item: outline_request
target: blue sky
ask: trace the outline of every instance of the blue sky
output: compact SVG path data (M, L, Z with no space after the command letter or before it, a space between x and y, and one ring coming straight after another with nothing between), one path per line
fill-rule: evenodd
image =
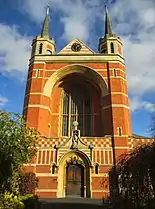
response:
M104 0L25 0L0 0L0 41L1 39L0 48L0 109L21 113L22 111L28 64L28 60L30 56L31 46L31 42L34 37L40 33L45 14L45 7L49 2L51 10L51 19L50 24L51 36L56 39L57 51L61 50L68 42L75 38L79 38L85 42L92 49L97 50L98 40L104 33ZM154 0L114 0L109 5L109 12L111 16L113 31L119 35L123 41L124 45L124 53L126 64L131 112L132 125L134 133L142 135L149 135L148 129L151 123L151 116L155 114L155 39L155 4Z

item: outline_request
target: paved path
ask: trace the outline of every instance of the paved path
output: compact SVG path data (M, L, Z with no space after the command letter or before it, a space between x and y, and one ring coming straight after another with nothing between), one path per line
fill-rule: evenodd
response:
M101 209L101 208L103 209L102 201L101 199L97 199L81 198L76 197L72 196L72 197L61 198L53 199L40 199L40 200L42 203L42 208L40 209Z

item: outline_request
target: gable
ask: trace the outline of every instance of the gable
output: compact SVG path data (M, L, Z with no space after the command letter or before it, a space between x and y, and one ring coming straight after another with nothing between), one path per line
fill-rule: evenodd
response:
M73 40L58 53L59 54L74 54L72 55L81 54L94 54L96 53L92 50L86 45L81 41L77 39L75 39Z

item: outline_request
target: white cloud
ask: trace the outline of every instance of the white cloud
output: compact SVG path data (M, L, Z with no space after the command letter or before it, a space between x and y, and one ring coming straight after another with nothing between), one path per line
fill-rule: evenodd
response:
M90 36L91 31L94 26L95 21L99 14L100 6L101 1L99 0L93 1L95 0L84 0L86 1L80 0L49 0L26 0L24 6L26 13L28 13L33 21L40 23L43 21L45 13L45 8L49 3L51 6L51 10L58 12L58 11L62 13L61 14L60 20L63 24L64 28L64 32L63 37L66 41L70 41L73 38L79 38L83 40L83 41L87 41ZM51 20L52 18L52 11L51 13Z
M153 56L155 55L155 46L153 45L153 41L151 42L148 35L148 40L143 40L145 39L141 38L139 43L136 43L129 38L131 37L128 37L124 38L124 52L126 59L126 65L128 81L129 91L130 89L131 94L138 95L140 96L147 92L154 91L155 87L155 81L154 83L155 73L155 56L153 60Z
M146 102L144 106L147 111L151 112L155 112L155 104L154 104L147 102Z
M155 108L151 102L141 101L144 95L151 92L155 93L155 26L155 0L117 0L115 4L110 6L110 14L112 21L113 30L122 38L124 46L124 52L126 63L129 90L130 94L134 99L134 103L131 103L132 109L143 108L150 110ZM33 21L40 23L43 21L45 13L45 7L50 1L51 11L51 23L52 21L52 16L53 12L60 12L60 22L63 23L64 29L63 37L66 41L70 41L73 38L79 38L86 42L91 43L90 39L93 40L93 31L98 20L104 21L104 5L102 0L49 0L25 0L23 6L26 12ZM0 63L4 65L5 72L9 72L15 69L20 72L25 72L27 66L30 50L29 52L30 38L21 36L16 28L11 28L4 25L0 25L0 38L7 37L7 41L2 42L2 47L0 44L0 54L4 54L0 58ZM101 26L102 31L104 32L104 22ZM93 44L97 46L98 42ZM100 34L102 37L103 33ZM140 106L138 101L140 101Z
M75 21L72 17L72 21L67 20L70 18L63 18L62 21L65 25L63 38L64 37L67 37L68 40L74 39L75 37L78 38L85 40L89 39L88 38L88 34L85 26L82 24L75 18ZM73 28L76 24L76 26L73 31ZM72 33L69 32L72 30ZM77 32L81 31L80 32L80 33Z
M131 111L134 112L140 109L144 109L148 112L152 113L155 112L155 104L152 103L147 101L143 101L137 96L138 97L134 96L136 97L132 97L129 99Z
M114 31L121 36L124 44L124 53L126 61L127 71L128 80L129 92L134 95L139 95L139 97L145 93L152 91L154 92L155 86L154 78L155 76L155 44L155 4L154 0L117 0L115 4L110 4L110 14ZM64 32L63 36L68 42L73 38L77 37L87 42L91 36L93 36L92 30L99 19L104 21L104 6L103 1L99 0L96 1L92 0L74 0L76 1L68 0L58 0L26 0L24 5L26 12L30 14L34 21L42 21L44 17L45 6L50 2L52 10L61 12L62 16L61 15L60 20L64 25ZM100 26L104 31L104 23ZM100 34L101 36L104 34Z
M5 105L8 101L8 99L7 98L0 95L0 107Z
M2 24L0 24L0 41L1 39L0 48L0 73L4 74L8 74L12 76L16 76L20 79L22 80L26 73L28 68L28 61L30 56L31 38L29 37L23 36L18 32L18 28L14 26L10 27L6 25Z
M155 4L154 0L129 0L131 1L125 0L119 0L111 9L111 15L114 21L113 24L115 30L118 34L123 35L122 38L124 45L124 52L126 63L129 90L131 94L136 95L140 97L146 93L151 91L154 92L155 88L155 84L154 80L155 76L155 45L153 44L155 41Z
M140 97L133 97L129 98L129 100L130 108L132 112L136 111L141 108L141 102L139 98Z
M144 100L148 93L152 93L152 96L155 92L155 44L154 46L155 40L155 4L154 0L119 0L111 9L111 14L113 21L113 27L116 33L120 35L122 38L124 46L124 57L125 55L127 74L129 91L131 96L130 101L130 105L132 112L136 111L140 109L144 109L149 112L155 112L155 105L150 101Z

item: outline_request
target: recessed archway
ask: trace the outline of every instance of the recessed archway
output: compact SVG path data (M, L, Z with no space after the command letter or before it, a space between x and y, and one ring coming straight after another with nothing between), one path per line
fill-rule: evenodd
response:
M76 73L70 73L72 74L68 75L58 82L60 83L54 87L53 94L58 88L61 89L61 103L59 117L60 115L60 123L59 123L62 136L71 136L71 131L73 127L73 121L78 121L78 128L80 129L80 133L81 137L98 137L103 136L102 128L101 107L101 90L93 83L89 80L84 77L80 74ZM54 100L54 97L51 99Z
M101 76L101 75L94 70L94 69L83 65L73 64L74 65L69 65L65 67L60 69L51 75L51 76L46 83L44 87L43 94L46 96L50 97L54 86L61 80L68 75L72 73L78 73L87 78L93 83L97 85L100 89L102 96L104 96L108 94L108 89L107 85L105 81Z
M78 151L71 151L61 157L59 161L58 181L58 187L57 196L58 198L62 197L66 197L69 193L70 192L67 187L70 182L66 181L68 180L68 169L70 165L72 169L71 170L76 168L79 172L78 174L83 176L81 176L76 179L81 185L82 189L81 193L79 193L78 188L79 190L78 185L74 187L78 190L74 192L76 195L76 193L82 197L89 197L91 196L90 191L90 173L91 163L87 155L82 152L77 150Z

